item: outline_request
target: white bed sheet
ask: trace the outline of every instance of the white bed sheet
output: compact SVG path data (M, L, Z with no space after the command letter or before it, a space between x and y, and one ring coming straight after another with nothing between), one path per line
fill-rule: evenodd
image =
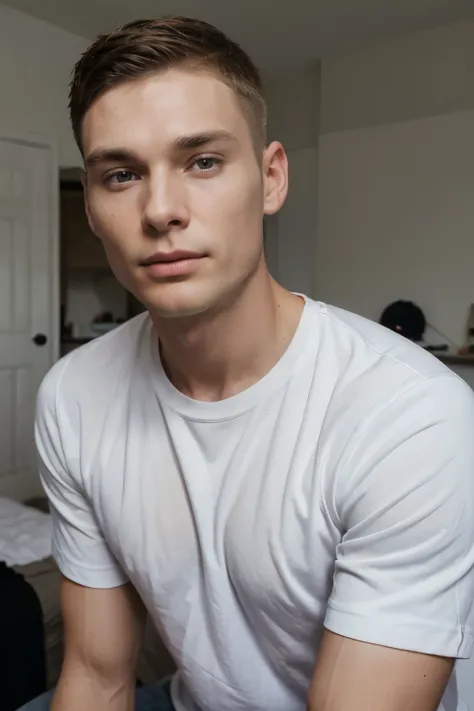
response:
M10 566L19 565L25 565L42 560L51 555L52 549L52 525L51 516L26 505L10 499L0 497L0 560Z

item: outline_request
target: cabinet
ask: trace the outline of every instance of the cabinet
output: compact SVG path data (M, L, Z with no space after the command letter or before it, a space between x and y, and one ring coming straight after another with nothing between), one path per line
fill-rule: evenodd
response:
M96 317L106 312L112 315L113 320L119 322L132 317L143 311L143 306L118 283L110 268L101 242L93 233L89 227L85 211L83 190L79 180L66 180L61 181L60 191L61 291L61 351L62 355L90 340L97 334L91 329L91 324Z
M85 210L82 184L77 180L63 180L60 185L60 236L61 270L60 274L61 294L61 356L65 354L93 338L96 334L90 326L95 318L105 313L111 314L113 319L118 322L130 318L129 294L117 281L108 264L101 241L94 235L89 227Z
M82 189L76 187L71 189L62 189L60 195L60 228L62 252L62 265L64 270L77 269L100 269L109 270L108 264L102 244L98 238L90 230L85 212Z

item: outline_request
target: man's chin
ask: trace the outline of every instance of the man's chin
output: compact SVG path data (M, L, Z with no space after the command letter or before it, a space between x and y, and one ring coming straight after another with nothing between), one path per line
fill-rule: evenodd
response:
M170 284L165 288L150 290L142 300L153 318L170 320L192 318L218 311L226 300L226 290L222 284L209 285L188 283Z
M173 308L167 309L162 307L158 307L149 309L151 314L161 319L174 319L187 318L200 315L206 312L208 308L201 308L194 306L183 306L178 308Z
M151 315L160 319L173 319L188 318L201 315L209 311L212 306L212 300L196 295L193 297L165 300L153 300L147 307Z

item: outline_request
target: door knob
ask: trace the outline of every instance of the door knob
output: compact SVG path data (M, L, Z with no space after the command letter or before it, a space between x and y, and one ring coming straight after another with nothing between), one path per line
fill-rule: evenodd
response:
M32 340L33 340L34 344L40 347L45 345L46 344L48 339L46 335L42 333L39 333L34 336Z

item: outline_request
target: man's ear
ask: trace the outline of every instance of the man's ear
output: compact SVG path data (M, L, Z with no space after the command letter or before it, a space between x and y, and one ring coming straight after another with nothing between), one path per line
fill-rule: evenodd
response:
M81 173L81 181L83 188L84 202L85 210L88 222L92 232L96 235L97 234L95 228L94 222L92 217L89 203L88 192L88 179L87 174L84 169Z
M268 215L277 213L284 203L288 192L288 160L283 146L278 142L273 142L264 150L263 163L264 193L264 203L263 208L264 214Z

